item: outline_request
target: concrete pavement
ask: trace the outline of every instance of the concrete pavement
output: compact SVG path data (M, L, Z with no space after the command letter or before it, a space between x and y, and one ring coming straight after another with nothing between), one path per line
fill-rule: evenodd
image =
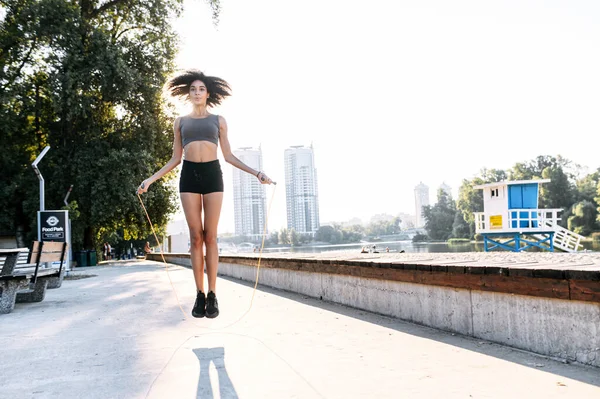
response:
M443 332L285 292L258 287L251 311L236 323L248 308L254 287L237 281L219 278L217 290L221 315L215 320L184 318L171 287L169 275L185 312L189 315L194 301L194 289L191 269L170 265L168 276L161 262L133 261L104 266L78 269L77 274L94 275L87 278L65 280L61 289L49 290L44 301L36 304L17 304L13 313L0 317L0 398L316 398L600 398L600 369L563 363L506 347Z

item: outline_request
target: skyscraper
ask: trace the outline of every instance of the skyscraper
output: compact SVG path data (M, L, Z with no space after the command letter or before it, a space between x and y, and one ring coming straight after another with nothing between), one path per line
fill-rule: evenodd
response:
M285 150L284 156L285 160L286 207L287 213L287 229L293 229L299 233L313 235L320 226L319 217L317 174L315 166L313 149L311 144L311 147L299 146L292 146Z
M424 226L425 224L423 217L422 207L428 205L429 205L429 187L420 182L420 184L416 186L414 190L415 196L415 206L416 216L415 227L419 228Z
M234 219L235 223L235 234L241 236L248 236L255 240L261 239L264 232L264 227L266 216L266 191L265 186L261 184L256 177L237 168L233 168ZM261 148L255 149L248 147L243 147L234 151L234 155L244 163L254 169L262 170L263 165Z

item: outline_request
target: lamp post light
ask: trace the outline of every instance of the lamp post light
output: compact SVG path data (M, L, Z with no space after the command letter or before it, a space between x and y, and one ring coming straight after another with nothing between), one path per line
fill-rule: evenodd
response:
M46 146L39 156L35 160L32 164L32 166L40 182L40 211L45 211L45 204L44 183L44 179L40 172L38 168L38 164L45 155L49 150L51 146ZM38 228L38 240L40 240L40 233Z

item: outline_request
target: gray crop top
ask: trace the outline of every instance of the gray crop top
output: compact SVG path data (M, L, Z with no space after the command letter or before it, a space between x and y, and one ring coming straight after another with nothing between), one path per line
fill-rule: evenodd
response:
M212 114L204 118L194 118L187 116L181 117L180 122L180 129L183 148L189 143L193 141L209 141L217 145L219 137L220 129L219 119L217 115Z

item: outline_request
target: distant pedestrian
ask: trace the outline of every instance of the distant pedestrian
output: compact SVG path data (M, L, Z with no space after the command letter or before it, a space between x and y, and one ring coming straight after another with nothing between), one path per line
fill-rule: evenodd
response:
M196 70L188 70L168 81L165 87L173 97L183 98L193 106L190 114L176 118L174 122L174 131L173 154L169 162L153 175L142 182L138 190L140 194L146 192L151 184L171 171L183 161L179 185L181 202L190 232L191 262L197 290L196 300L192 312L193 317L217 317L219 313L216 291L216 285L219 257L217 239L218 224L223 200L224 186L221 167L217 155L219 141L223 156L226 162L243 171L253 175L263 184L271 184L272 180L264 173L253 169L243 163L232 153L229 141L227 122L223 116L209 113L209 107L220 105L222 100L230 95L230 88L227 82L217 77L207 76ZM204 293L204 245L206 249L206 266L208 278L208 295Z
M103 260L108 260L108 244L109 243L105 242L103 244Z

